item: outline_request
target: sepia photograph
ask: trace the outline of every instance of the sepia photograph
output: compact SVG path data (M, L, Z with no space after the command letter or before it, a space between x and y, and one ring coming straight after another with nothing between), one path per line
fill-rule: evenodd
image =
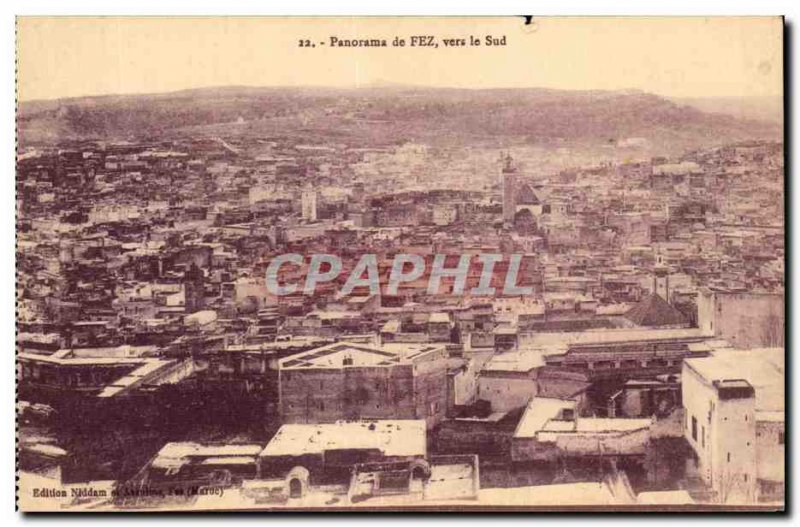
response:
M784 19L779 16L653 17L176 17L22 16L16 18L16 504L22 512L323 511L365 512L782 511L786 508L786 205L784 129Z

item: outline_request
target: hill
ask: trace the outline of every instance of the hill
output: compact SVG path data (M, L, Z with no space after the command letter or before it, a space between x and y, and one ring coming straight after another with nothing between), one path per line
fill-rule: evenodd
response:
M780 139L782 126L773 122L745 119L722 113L707 113L698 108L639 91L567 91L544 89L434 89L411 87L373 87L356 89L227 87L189 90L162 94L107 96L24 102L19 104L18 127L20 144L52 143L88 139L130 139L191 134L240 133L286 136L315 141L330 140L364 147L410 140L467 144L476 141L505 141L509 138L543 144L578 143L606 144L630 137L642 137L667 149L700 147L715 143L752 139Z
M749 97L678 98L671 99L678 104L688 105L696 108L704 112L727 114L742 119L762 121L783 125L783 99L779 97L767 97L751 96Z

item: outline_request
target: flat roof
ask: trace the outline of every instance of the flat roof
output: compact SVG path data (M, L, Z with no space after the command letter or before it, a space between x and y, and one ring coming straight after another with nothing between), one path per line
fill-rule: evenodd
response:
M562 410L567 409L575 409L577 404L576 401L551 398L537 397L533 397L529 402L514 434L514 438L530 438L535 437L538 432L543 430L549 421L558 417Z
M309 318L316 317L322 320L329 320L352 319L360 318L361 316L360 312L348 311L326 311L316 310L311 312L306 316Z
M232 465L237 464L241 465L254 464L256 460L255 457L241 456L229 456L227 457L216 457L208 458L204 459L201 463L203 465Z
M112 397L122 392L127 388L132 386L138 382L143 380L146 376L159 370L175 364L176 360L144 359L143 364L126 375L108 384L97 396L103 398Z
M428 322L433 323L450 323L450 315L445 312L434 312L436 313L431 313L429 317Z
M519 336L520 344L533 347L542 346L567 346L580 344L595 344L620 343L642 341L655 341L677 339L688 339L708 337L700 328L667 329L624 328L626 329L600 329L577 332L539 332L521 331Z
M355 366L365 367L388 366L401 364L421 354L441 348L441 346L402 344L388 344L380 347L348 342L339 342L296 354L279 360L281 370L320 368L328 369Z
M80 358L56 356L49 356L38 354L24 352L26 353L19 353L17 357L21 359L61 365L73 365L77 366L84 365L94 365L98 366L109 365L131 365L140 364L149 360L159 360L157 359L131 358L111 357L90 357Z
M297 456L305 454L320 454L329 450L360 449L377 449L387 456L424 456L426 452L426 424L424 420L366 420L362 421L340 421L330 424L287 424L282 426L260 455L265 456Z
M648 418L599 418L579 417L576 420L575 432L582 433L627 432L651 427L653 421Z
M496 354L483 366L482 371L493 372L528 372L534 369L545 365L544 357L547 353L543 350L539 349L525 349Z
M723 349L714 351L710 356L685 359L686 366L698 374L709 384L718 383L725 381L746 381L755 389L756 405L756 410L760 412L771 411L784 411L785 403L784 385L785 373L785 348L758 348L746 350Z
M293 336L290 340L249 344L230 344L221 351L230 352L254 352L271 351L289 349L296 347L328 343L333 339L323 337L301 336Z
M247 456L255 456L259 454L262 449L261 445L253 444L203 444L192 442L169 442L157 453L157 458L177 458L196 457L213 458Z

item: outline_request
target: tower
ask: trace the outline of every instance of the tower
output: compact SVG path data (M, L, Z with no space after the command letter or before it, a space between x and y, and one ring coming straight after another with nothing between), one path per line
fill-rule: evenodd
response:
M185 299L185 310L188 315L200 310L204 307L204 272L193 262L185 273L183 282Z
M301 198L302 214L303 219L310 221L317 221L317 196L316 191L308 187L307 189L303 190Z
M668 302L670 302L669 270L668 267L661 265L657 265L654 270L653 275L653 293L658 295Z
M517 171L510 154L507 154L503 161L502 176L503 210L503 218L504 222L513 222L516 210L516 204L515 200L516 188Z

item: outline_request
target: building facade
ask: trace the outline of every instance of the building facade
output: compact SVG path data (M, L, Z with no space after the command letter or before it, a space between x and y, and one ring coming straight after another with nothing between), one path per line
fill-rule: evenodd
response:
M281 359L279 367L280 412L285 423L329 423L344 419L424 419L430 428L445 417L447 402L447 354L445 346L398 344L376 347L352 343L340 342Z
M684 436L694 451L699 475L715 494L718 501L724 503L751 503L757 500L768 500L781 496L783 492L785 448L784 441L783 348L769 348L739 351L730 349L717 350L710 357L687 359L684 363L682 377L682 396L685 414Z

